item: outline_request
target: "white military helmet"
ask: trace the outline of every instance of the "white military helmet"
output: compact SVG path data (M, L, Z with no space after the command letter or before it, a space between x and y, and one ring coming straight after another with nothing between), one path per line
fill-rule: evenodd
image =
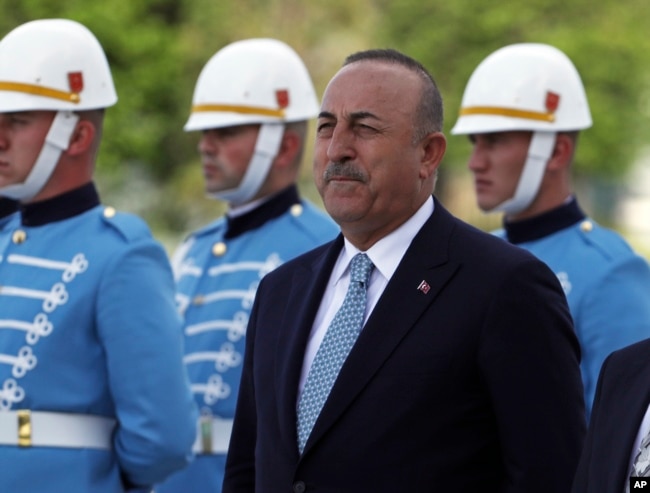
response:
M185 131L194 131L249 124L261 124L254 155L241 182L237 188L216 193L211 196L230 202L234 205L245 203L255 195L263 183L277 154L284 131L284 123L307 120L316 117L319 111L319 102L307 68L297 53L285 43L275 39L257 38L234 42L224 47L211 57L200 73L194 91L190 116L184 127Z
M308 71L298 54L287 44L278 40L261 38L238 41L226 46L211 57L200 73L194 91L191 114L184 128L189 131L255 123L302 121L318 116L319 103Z
M115 105L117 97L107 59L101 46L95 37L86 27L75 21L64 19L43 19L28 22L12 30L0 42L0 113L40 110L49 110L57 112L40 154L25 182L0 188L0 194L20 200L28 200L37 194L46 183L57 164L60 155L67 147L79 117L72 112L104 108Z
M515 130L544 131L569 131L589 128L592 123L590 112L584 88L579 73L569 58L557 48L539 43L521 43L504 47L494 52L481 62L472 74L468 82L462 99L459 118L452 130L452 134L469 134Z
M28 22L14 29L0 41L0 112L39 110L65 110L78 111L109 107L116 103L117 97L108 63L102 48L93 34L84 26L75 21L64 19L45 19Z
M539 43L521 43L507 46L496 51L483 60L471 75L464 92L458 119L451 131L452 134L474 134L509 131L532 131L533 135L529 149L528 158L523 170L514 196L494 209L511 213L516 213L526 208L535 197L541 184L546 164L552 153L557 132L583 130L593 125L583 84L575 66L563 52L552 46Z

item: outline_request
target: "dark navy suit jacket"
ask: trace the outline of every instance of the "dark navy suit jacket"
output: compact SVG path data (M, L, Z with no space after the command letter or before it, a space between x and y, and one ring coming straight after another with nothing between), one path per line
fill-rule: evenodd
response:
M585 431L583 393L579 367L579 348L563 292L554 274L531 254L457 220L436 201L434 213L417 234L377 304L346 361L300 457L296 437L296 400L304 352L312 325L332 269L343 244L342 237L281 266L262 279L250 318L244 368L224 484L224 493L357 492L522 492L558 493L569 492ZM427 293L417 288L424 280L431 287Z
M633 445L650 401L650 338L612 353L604 362L599 376L593 408L583 452L577 472L573 492L578 493L619 493L623 491L628 479L628 471Z

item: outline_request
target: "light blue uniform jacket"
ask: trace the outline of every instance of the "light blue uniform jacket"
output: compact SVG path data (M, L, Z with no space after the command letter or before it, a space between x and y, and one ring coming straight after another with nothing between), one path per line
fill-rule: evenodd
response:
M495 233L528 250L546 263L558 276L566 295L582 351L581 370L583 380L587 413L589 417L601 366L605 358L613 351L643 339L650 337L650 269L646 260L634 252L625 240L617 233L601 226L584 215L576 201L572 202L540 216L519 222L505 223L505 229Z
M338 226L327 216L310 203L299 199L295 188L291 187L262 206L243 217L229 221L222 218L189 236L176 253L173 264L177 282L177 302L185 321L185 362L190 378L194 395L202 415L220 418L226 424L231 423L234 415L242 367L246 327L258 284L263 276L281 264L304 252L333 239L339 232ZM226 454L224 449L218 454L199 454L190 466L175 474L163 484L156 487L156 493L220 493L224 473ZM229 435L220 438L228 444Z
M100 205L94 187L89 185L65 195L27 208L0 231L0 413L8 413L21 409L108 417L116 420L111 450L9 445L0 445L0 491L10 493L117 493L154 484L188 463L195 434L196 411L182 359L181 323L175 307L173 275L164 249L152 238L146 224L135 216L119 213Z

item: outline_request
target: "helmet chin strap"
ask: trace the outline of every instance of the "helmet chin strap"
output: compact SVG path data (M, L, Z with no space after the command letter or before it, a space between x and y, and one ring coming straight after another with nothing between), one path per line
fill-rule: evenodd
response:
M254 152L245 174L237 188L211 193L207 196L226 201L234 206L241 205L249 201L256 195L267 176L271 167L273 161L277 155L282 139L284 132L284 124L280 123L263 123L260 127Z
M556 136L556 132L551 132L535 131L532 136L528 151L527 158L522 170L521 175L515 193L513 197L503 202L488 212L502 211L508 214L515 214L520 212L527 208L532 202L538 193L547 164L552 154L555 144Z
M0 188L0 195L19 201L29 201L39 193L47 182L56 167L62 152L68 148L73 133L79 118L77 114L70 111L57 111L39 154L29 174L23 183L10 185Z

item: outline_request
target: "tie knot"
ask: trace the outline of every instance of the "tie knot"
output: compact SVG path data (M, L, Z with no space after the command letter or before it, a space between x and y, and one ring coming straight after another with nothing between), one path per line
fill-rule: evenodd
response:
M368 280L373 267L373 263L365 253L359 253L352 258L351 265L351 281L356 282L360 282L367 286Z

